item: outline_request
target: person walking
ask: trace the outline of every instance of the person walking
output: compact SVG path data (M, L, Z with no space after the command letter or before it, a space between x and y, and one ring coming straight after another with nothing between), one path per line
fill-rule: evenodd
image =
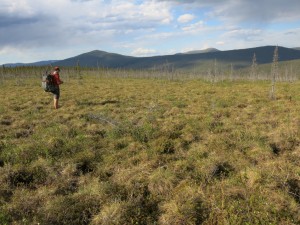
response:
M52 73L53 79L54 88L53 89L51 92L53 94L54 102L54 108L57 109L58 109L58 103L60 96L60 90L59 85L63 83L63 82L60 78L59 71L60 73L60 68L56 66L55 68L54 66L54 72Z

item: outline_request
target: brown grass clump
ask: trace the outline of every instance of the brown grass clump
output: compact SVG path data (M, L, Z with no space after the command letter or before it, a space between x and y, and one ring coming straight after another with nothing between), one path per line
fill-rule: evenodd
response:
M14 188L19 187L28 187L33 188L43 184L47 181L48 177L48 172L47 168L44 164L34 163L30 166L22 166L14 168L11 171L8 175L7 181L9 182L10 186Z
M176 179L175 174L168 170L169 169L160 168L155 171L149 176L149 181L148 188L151 194L154 196L166 197L175 186L176 184Z
M11 200L11 204L8 206L4 208L4 210L9 217L8 217L11 222L15 221L18 223L27 223L30 221L35 221L35 220L40 209L43 205L44 203L45 195L37 195L35 191L31 190L27 190L22 188L23 189L18 189L15 191L13 196Z
M103 207L100 213L93 217L93 219L91 223L91 225L115 225L125 223L124 219L125 213L126 204L123 202L113 202Z
M161 207L162 213L159 219L159 224L202 224L208 216L208 212L203 199L203 194L197 187L186 184L182 184L175 188L170 196L170 200L162 204Z
M296 202L300 203L300 180L296 179L290 179L288 180L287 181L287 185L289 194L294 198Z
M42 224L88 224L92 221L92 216L98 212L100 208L100 202L98 198L92 195L84 194L75 194L64 197L60 196L55 198L47 203L42 210L40 214Z

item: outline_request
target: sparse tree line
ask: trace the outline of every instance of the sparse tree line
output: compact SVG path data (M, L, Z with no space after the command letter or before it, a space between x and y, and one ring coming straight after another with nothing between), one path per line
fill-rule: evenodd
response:
M279 62L280 54L278 51L278 46L274 50L273 60L272 64L260 65L256 62L258 57L254 52L251 65L247 67L240 68L236 68L234 64L225 65L219 62L215 59L206 70L200 67L198 68L184 70L176 69L173 64L166 62L159 66L155 66L151 69L139 69L105 68L98 66L94 68L81 66L78 60L75 67L62 67L62 77L67 83L71 79L76 80L80 83L84 76L93 76L97 78L138 78L161 79L173 80L186 79L202 79L213 83L226 80L232 81L235 80L270 80L272 83L272 89L274 89L276 82L292 82L298 80L300 76L300 66L298 62ZM39 78L43 73L52 71L50 66L30 66L8 67L3 65L0 69L0 76L1 74L0 84L3 84L7 80L15 79L16 85L22 85L25 78Z

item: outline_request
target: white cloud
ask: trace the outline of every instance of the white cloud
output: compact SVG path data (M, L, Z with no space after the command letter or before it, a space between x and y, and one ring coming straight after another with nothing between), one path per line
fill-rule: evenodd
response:
M183 15L182 15L176 20L180 23L187 23L191 21L195 18L195 16L191 14L185 14Z
M145 1L145 3L141 4L138 8L140 11L143 18L147 18L152 20L159 21L164 24L166 24L170 23L173 19L173 17L171 11L171 7L169 4L165 3L162 2L158 4L157 2L153 1Z
M223 41L218 41L217 40L216 45L224 45L226 43Z
M300 28L300 0L259 0L250 1L246 0L148 0L54 0L50 1L32 0L0 0L0 49L7 49L0 51L0 65L8 60L7 48L14 53L16 62L22 60L30 61L41 58L52 57L53 52L64 57L67 51L68 56L89 50L97 49L125 54L146 55L166 53L172 49L177 52L184 48L191 47L198 49L206 43L210 46L217 45L222 48L229 49L237 46L241 48L256 45L266 45L273 41L280 45L298 46L299 32L296 28ZM147 46L147 48L137 48L137 46ZM282 22L277 26L273 25L278 22ZM125 48L121 46L130 46Z
M137 56L148 56L156 53L156 50L152 49L140 48L135 49L133 52L132 50L132 55Z
M182 28L183 31L188 31L195 32L200 30L204 28L205 26L203 25L205 25L204 21L199 21L193 24L191 24Z
M178 0L155 0L161 2L168 2L176 4L181 6L184 8L188 8L199 9L208 8L212 9L206 14L211 18L216 18L221 19L230 23L240 22L244 22L258 24L267 24L271 22L279 22L299 20L300 18L300 1L298 0L252 0L253 1L245 0L209 0L211 1L203 0L184 0L186 1Z
M164 2L159 3L147 0L141 3L132 0L128 1L123 0L99 1L86 1L79 0L75 1L63 0L54 0L49 3L49 1L27 0L17 0L13 2L6 0L0 3L0 30L9 27L9 30L5 29L7 36L13 36L21 42L25 42L28 40L36 40L39 36L36 34L47 33L50 29L53 35L47 35L50 37L54 35L57 37L65 36L69 39L65 41L70 43L73 38L80 35L82 40L86 40L86 36L92 34L97 35L101 40L102 34L110 33L113 35L129 34L135 31L150 29L154 29L163 24L169 24L173 19L170 7L168 3ZM0 44L7 44L10 42L8 38L0 36ZM27 39L22 35L27 30L31 30L25 36L31 37ZM17 26L22 23L22 27Z
M1 47L0 50L0 55L4 54L8 54L13 53L14 54L18 53L17 50L17 49L10 47Z
M237 28L224 33L222 36L226 38L241 39L249 41L256 41L260 39L263 34L263 30L259 29L247 29Z
M180 33L170 32L156 32L158 33L148 34L145 36L147 37L143 36L136 39L137 40L145 39L146 38L150 40L160 41L169 39L173 38L180 35L178 34Z
M188 52L197 50L199 50L194 47L187 47L182 49L179 51L183 53Z
M173 19L170 4L165 2L157 2L150 0L139 1L131 0L89 1L83 0L54 0L50 1L30 0L0 0L0 46L21 48L25 51L34 51L34 49L40 49L50 47L53 49L58 48L58 50L74 47L74 51L79 48L102 48L108 48L118 42L130 41L141 33L145 34L154 32L157 27L168 25Z

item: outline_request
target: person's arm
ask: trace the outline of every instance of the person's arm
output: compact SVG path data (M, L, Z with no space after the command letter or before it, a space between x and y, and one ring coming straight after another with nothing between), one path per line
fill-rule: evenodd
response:
M59 86L61 84L63 84L63 82L60 78L59 73L57 77L58 78L58 82Z

